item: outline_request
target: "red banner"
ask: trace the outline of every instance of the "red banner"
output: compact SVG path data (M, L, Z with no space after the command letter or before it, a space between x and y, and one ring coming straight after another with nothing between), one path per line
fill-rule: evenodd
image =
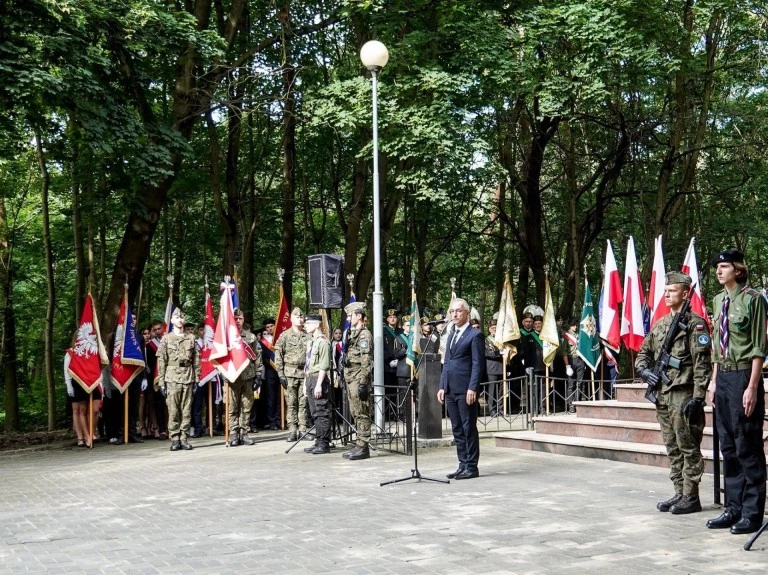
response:
M226 283L221 283L222 292L219 315L215 331L209 358L219 372L230 382L234 382L250 363L246 350L247 345L242 341L239 330L234 319L231 295L233 285Z
M111 370L111 380L123 394L134 378L143 372L145 363L138 339L135 322L128 301L128 293L126 289L118 315L113 352Z
M102 383L102 365L109 365L109 360L100 335L97 317L94 310L92 297L89 292L86 297L80 323L76 333L73 347L66 351L70 356L70 362L68 370L72 378L80 384L86 392L90 393Z
M210 296L206 289L206 297L204 327L203 337L198 340L200 350L201 372L201 383L207 382L216 377L217 372L214 365L211 363L210 358L215 332L215 326L212 303Z

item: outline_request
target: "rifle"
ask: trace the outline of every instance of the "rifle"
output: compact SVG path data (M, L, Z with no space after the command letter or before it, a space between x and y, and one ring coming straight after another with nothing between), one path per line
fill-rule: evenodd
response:
M653 367L648 371L655 376L654 380L663 384L668 384L670 380L666 373L668 368L679 369L681 364L680 359L671 355L670 352L676 336L680 330L687 330L688 324L682 322L690 310L691 298L695 285L692 285L688 291L688 297L684 299L681 309L675 315L663 342L661 352ZM654 404L658 403L655 391L656 384L648 382L645 394L645 398Z

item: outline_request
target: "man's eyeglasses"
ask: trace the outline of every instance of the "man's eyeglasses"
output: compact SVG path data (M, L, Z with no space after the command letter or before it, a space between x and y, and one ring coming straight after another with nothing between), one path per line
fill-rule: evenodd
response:
M450 314L454 314L465 313L468 311L462 308L458 308L460 309L452 309L448 310Z

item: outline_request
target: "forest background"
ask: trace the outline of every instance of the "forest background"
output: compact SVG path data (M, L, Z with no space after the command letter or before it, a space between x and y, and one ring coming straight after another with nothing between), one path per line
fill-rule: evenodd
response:
M284 268L288 303L306 307L306 256L317 253L342 253L360 300L370 293L373 274L371 184L371 85L358 53L364 42L376 38L388 46L391 59L380 75L379 116L384 302L408 307L413 272L420 305L433 312L448 305L451 277L457 278L456 291L480 309L486 321L497 307L505 269L511 272L517 306L542 302L546 268L561 315L579 314L585 273L597 294L607 238L612 241L621 272L628 235L635 237L642 276L648 286L654 237L663 233L667 269L680 269L690 237L695 236L706 301L719 289L708 264L711 255L730 245L746 251L754 284L765 285L768 272L767 137L768 9L762 0L121 0L0 0L0 290L3 423L6 432L58 426L65 421L62 363L88 289L95 295L105 341L113 329L126 278L133 308L143 324L162 315L172 274L172 297L195 322L202 319L206 276L216 301L219 280L237 266L241 304L250 323L274 314L278 296L277 268Z

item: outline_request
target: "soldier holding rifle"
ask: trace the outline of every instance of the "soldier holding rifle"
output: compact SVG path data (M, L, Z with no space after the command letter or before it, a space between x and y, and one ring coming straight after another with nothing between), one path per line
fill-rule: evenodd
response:
M704 407L707 387L711 376L711 344L708 328L703 318L688 310L692 280L688 275L678 272L668 272L666 276L665 301L670 310L669 314L660 319L646 337L638 354L635 365L637 371L653 392L646 395L652 401L655 394L657 417L670 463L670 478L674 484L675 494L670 498L657 504L658 511L684 514L698 512L702 509L699 497L699 485L704 469L704 462L700 448L704 426Z

